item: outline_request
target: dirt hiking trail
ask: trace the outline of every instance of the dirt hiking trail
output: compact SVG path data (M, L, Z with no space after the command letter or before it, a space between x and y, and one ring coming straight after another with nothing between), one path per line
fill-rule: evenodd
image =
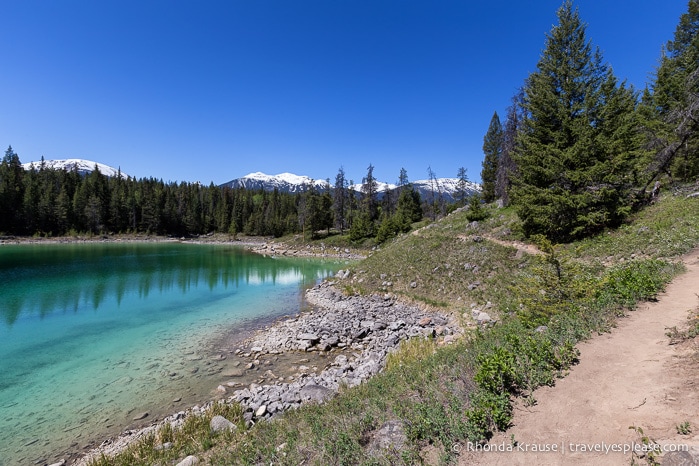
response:
M699 247L682 258L687 270L670 283L656 302L643 303L626 317L619 319L617 327L610 332L579 344L580 362L572 368L567 376L557 381L555 386L539 388L534 394L537 404L528 407L519 402L515 408L512 427L505 432L496 434L489 444L491 451L470 451L468 445L455 446L461 453L458 465L556 465L560 464L599 465L630 465L633 458L630 452L616 452L611 449L640 448L641 436L629 426L641 427L645 434L667 450L684 444L689 447L690 453L664 453L663 464L683 465L696 464L699 457L699 341L699 337L672 346L666 332L671 328L685 329L688 325L688 319L699 306ZM687 435L679 435L677 426L688 421L692 432ZM647 457L635 458L636 464L652 464ZM515 451L492 451L496 447ZM557 451L531 451L543 448Z

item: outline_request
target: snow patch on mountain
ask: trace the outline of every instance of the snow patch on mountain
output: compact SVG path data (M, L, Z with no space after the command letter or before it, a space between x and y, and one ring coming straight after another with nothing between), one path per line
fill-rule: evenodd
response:
M327 184L326 180L315 180L307 176L302 176L289 173L283 173L275 175L270 175L260 172L255 172L233 180L223 184L222 187L253 189L261 189L271 191L276 188L279 192L292 193L304 192L308 186L313 185L317 188L322 189L326 188Z
M283 173L276 175L269 175L259 172L255 172L228 182L222 185L223 187L253 189L260 189L270 191L276 188L279 192L294 193L303 192L312 184L319 189L327 188L327 180L314 180L307 176L302 176L289 173ZM428 195L442 196L448 202L456 201L456 196L460 189L458 178L438 178L434 180L420 180L410 183L424 197ZM380 197L385 193L396 189L398 185L377 181L377 193ZM467 182L465 187L466 197L478 192L482 189L477 183ZM362 184L353 184L348 188L357 192L362 192Z
M434 187L435 191L440 191L452 194L459 192L459 178L437 178ZM466 181L465 190L468 195L472 194L476 192L480 192L481 188L479 184ZM432 189L433 184L431 180L420 180L412 182L413 186L425 189Z
M107 165L94 161L83 159L63 159L59 160L45 160L43 163L46 168L71 171L76 170L82 175L85 175L94 171L95 167L104 175L111 177L115 177L119 175L119 170ZM42 161L35 161L33 162L23 163L22 165L25 170L35 169L39 171ZM122 172L120 177L125 178L129 176Z

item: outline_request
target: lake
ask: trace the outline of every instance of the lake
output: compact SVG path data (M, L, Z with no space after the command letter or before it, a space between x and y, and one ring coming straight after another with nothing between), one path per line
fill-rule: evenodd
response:
M58 461L60 452L79 449L133 425L138 413L171 413L210 399L220 379L221 364L214 360L212 341L282 315L298 313L302 305L303 289L340 269L345 262L314 259L264 257L237 246L166 243L116 243L0 245L0 466Z

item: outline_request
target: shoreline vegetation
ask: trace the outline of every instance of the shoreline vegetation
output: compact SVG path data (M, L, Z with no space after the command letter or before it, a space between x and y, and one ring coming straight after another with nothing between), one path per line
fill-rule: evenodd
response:
M449 446L467 441L485 442L496 432L506 430L511 420L514 400L535 404L535 388L553 384L577 361L577 343L610 329L640 301L652 299L683 268L677 258L699 245L699 201L687 194L697 190L690 186L662 195L658 201L632 217L626 224L591 238L563 245L553 245L541 239L535 244L522 235L520 222L513 210L488 205L488 219L471 223L464 212L457 212L412 233L401 236L306 293L312 308L263 328L233 351L264 368L265 360L285 354L327 355L324 365L300 368L296 380L237 388L225 403L213 401L176 414L145 430L126 433L125 439L110 439L78 464L90 465L176 463L191 455L209 464L246 464L264 462L326 464L401 464L453 462L458 455ZM211 420L221 415L233 424L222 431L212 430ZM260 250L269 254L284 249L276 243ZM396 341L388 331L405 331ZM372 346L377 340L385 345L378 349ZM329 325L331 314L340 320Z

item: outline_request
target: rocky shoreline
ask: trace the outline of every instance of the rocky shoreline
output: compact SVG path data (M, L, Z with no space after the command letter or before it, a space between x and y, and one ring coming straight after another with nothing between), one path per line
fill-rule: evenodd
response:
M399 301L391 294L365 296L345 296L332 281L325 281L306 291L306 298L313 308L296 316L284 318L261 330L228 351L250 361L245 368L250 369L261 364L260 360L272 356L292 353L324 355L329 362L324 367L299 365L297 374L288 381L279 376L274 383L254 384L236 390L223 401L239 403L243 408L245 421L250 425L265 420L269 420L289 409L295 409L307 403L321 402L333 396L341 385L352 387L360 384L383 369L389 352L396 350L401 341L414 337L440 336L444 344L450 344L462 330L455 319L449 315L431 312ZM203 414L217 400L176 413L143 429L126 431L117 438L107 440L74 464L83 465L103 454L108 456L116 454L143 437L156 432L167 423L178 428L188 416ZM344 279L349 272L339 271L337 276ZM227 386L220 385L221 393L227 393Z

